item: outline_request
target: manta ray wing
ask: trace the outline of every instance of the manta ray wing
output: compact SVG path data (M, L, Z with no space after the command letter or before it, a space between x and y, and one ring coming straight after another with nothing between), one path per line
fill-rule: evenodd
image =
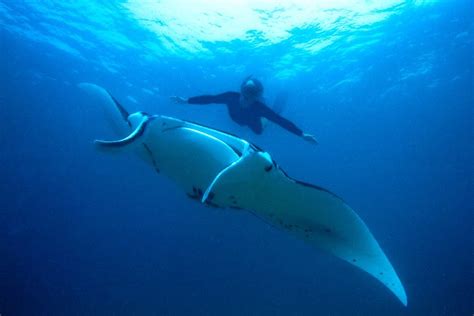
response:
M386 256L365 224L360 218L342 199L325 189L290 178L286 173L275 164L267 153L259 152L253 152L226 169L214 182L210 189L216 202L221 205L251 210L270 223L287 231L310 244L331 253L370 274L381 282L406 306L407 302L407 296L400 280Z

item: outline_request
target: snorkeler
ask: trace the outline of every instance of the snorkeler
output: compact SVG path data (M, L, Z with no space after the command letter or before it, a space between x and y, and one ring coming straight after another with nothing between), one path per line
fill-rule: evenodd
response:
M226 104L230 116L233 121L242 126L248 126L251 130L257 134L262 134L263 130L263 124L262 119L267 119L281 126L281 127L311 143L317 144L316 138L312 135L305 133L292 122L278 114L264 103L262 98L263 92L263 85L259 80L255 79L250 76L243 81L240 92L227 92L216 95L206 95L191 97L187 99L179 96L172 96L171 100L176 103L181 104Z

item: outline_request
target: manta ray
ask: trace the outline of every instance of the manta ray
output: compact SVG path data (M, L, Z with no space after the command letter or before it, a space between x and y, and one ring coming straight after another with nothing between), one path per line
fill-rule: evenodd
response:
M195 123L161 115L152 115L142 112L129 113L108 91L94 84L83 83L78 86L95 96L104 111L113 130L124 137L116 140L96 140L95 144L102 151L108 152L133 151L148 163L153 170L175 181L187 196L207 206L248 210L272 225L281 229L311 245L330 253L368 273L383 284L406 306L407 298L403 285L387 257L363 221L345 201L328 190L316 185L300 181L291 177L272 159L271 155L255 145L237 136Z

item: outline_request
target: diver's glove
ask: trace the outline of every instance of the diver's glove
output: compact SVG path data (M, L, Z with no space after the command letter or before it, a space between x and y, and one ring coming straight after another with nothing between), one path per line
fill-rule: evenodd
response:
M315 145L319 143L318 142L314 136L310 134L304 133L303 132L302 138L306 141L310 143L315 144Z
M170 100L176 104L184 104L188 103L188 99L186 98L181 97L177 96L172 96L171 95Z

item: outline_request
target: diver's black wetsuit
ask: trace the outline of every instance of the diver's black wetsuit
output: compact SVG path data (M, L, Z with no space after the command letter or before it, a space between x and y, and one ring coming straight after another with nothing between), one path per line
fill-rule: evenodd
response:
M260 134L263 132L263 128L261 120L262 117L266 118L298 136L302 136L303 134L302 130L298 128L295 124L276 113L262 102L257 101L253 104L247 107L242 107L240 104L240 93L236 92L227 92L217 95L207 95L192 97L188 99L188 104L210 104L214 103L221 104L226 104L228 109L229 114L233 121L234 121L240 125L245 125L251 128L256 134Z

